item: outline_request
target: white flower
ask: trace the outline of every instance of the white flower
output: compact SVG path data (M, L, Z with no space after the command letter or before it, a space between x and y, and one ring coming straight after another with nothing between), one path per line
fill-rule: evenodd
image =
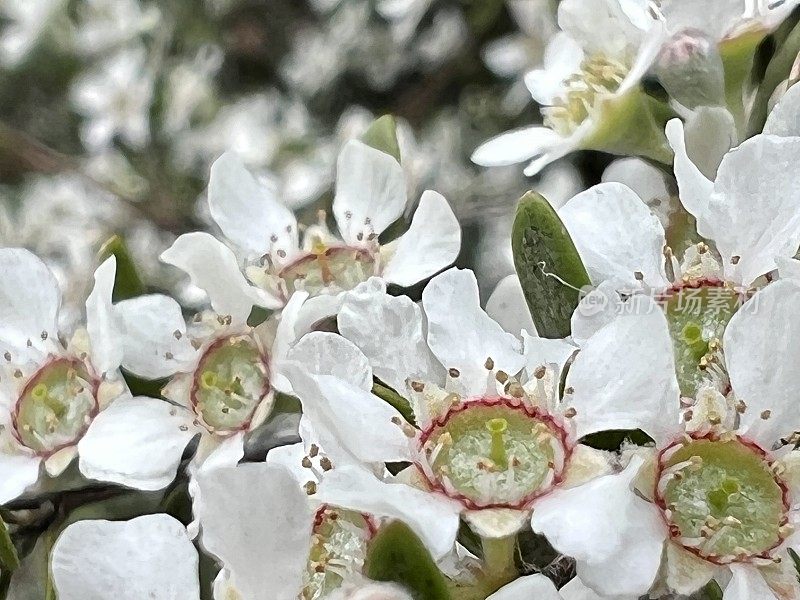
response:
M224 57L222 49L214 45L208 44L201 47L191 59L178 63L169 74L166 92L166 106L163 118L165 131L172 135L188 130L195 112L210 105L214 99L214 90L213 78L222 65Z
M209 236L195 233L181 236L161 258L189 273L194 283L208 291L214 305L216 291L228 293L228 282L235 282L252 304L274 309L283 306L295 290L302 290L313 296L328 295L317 304L320 318L335 313L338 294L375 274L401 286L409 286L436 273L454 260L460 248L460 228L446 200L435 192L427 191L423 194L408 231L389 245L380 245L377 237L403 214L406 204L405 180L399 163L389 155L354 140L347 143L339 156L337 186L333 209L341 238L334 237L323 223L307 229L301 248L297 222L292 212L277 200L272 189L256 180L233 154L225 154L212 165L208 196L211 214L227 239L238 249L246 276L253 285L246 284L236 260L226 246ZM216 311L226 314L225 308L215 306Z
M208 280L214 283L214 289L208 291L217 312L199 313L187 326L178 303L172 298L157 294L137 297L114 304L111 325L123 347L122 365L131 372L146 379L172 378L161 392L170 402L170 414L181 427L161 433L163 460L179 461L187 442L197 433L201 434L200 446L194 460L193 470L201 465L236 464L243 456L245 435L263 423L270 413L276 391L291 392L291 387L278 365L298 335L296 331L297 314L307 296L302 291L294 295L279 316L271 318L256 328L246 325L253 302L239 290L246 286L243 276L234 267L220 274L209 269L217 260L219 264L234 263L232 252L207 234L195 233L184 237L198 237L209 241L208 254L197 257L198 266L205 260ZM238 279L225 279L225 273L236 275Z
M106 600L111 597L120 600L195 600L199 597L198 556L183 525L168 515L154 514L139 517L126 522L95 520L80 521L67 527L53 545L50 570L56 592L61 600Z
M451 269L431 280L423 294L423 311L407 298L387 295L383 283L374 278L347 294L338 317L338 330L366 355L353 361L353 350L341 354L352 372L368 361L381 385L371 395L369 383L359 386L336 373L328 374L315 357L328 354L308 348L326 341L319 333L312 341L308 335L289 355L298 365L293 381L311 428L336 465L342 462L380 469L383 462L407 461L413 464L390 485L419 487L449 512L448 519L430 520L419 514L425 534L420 536L436 558L452 550L459 516L464 516L478 534L490 538L510 536L520 529L541 500L558 488L574 486L610 469L606 455L576 443L578 437L603 428L604 418L600 413L575 415L568 398L557 399L558 370L576 349L568 343L525 336L525 354L519 339L505 332L479 308L476 280L470 272ZM379 395L387 395L389 387L410 401L415 427ZM348 482L337 468L322 477L328 493L347 494Z
M312 457L305 456L301 446L288 446L271 450L266 464L248 464L200 472L198 477L199 499L195 499L195 510L201 525L203 547L221 561L223 568L215 583L215 597L254 600L295 600L299 596L313 600L324 598L373 598L367 593L376 586L367 582L362 573L368 545L384 517L414 520L419 513L441 518L442 512L434 512L423 493L405 486L394 486L381 482L369 473L350 467L330 471L349 485L349 494L327 495L324 480L316 496L309 496L318 486L301 488L308 471L303 465L313 461L319 470L326 459L315 450ZM404 600L405 596L392 595L388 598Z
M558 21L562 31L552 37L544 54L544 68L530 72L526 77L526 84L533 98L543 106L544 125L528 127L505 133L483 144L472 154L472 161L483 166L509 165L533 159L524 171L527 176L535 175L546 165L577 149L585 147L601 126L603 109L608 105L619 102L635 89L657 55L663 40L663 29L660 23L647 12L646 6L617 0L568 0L559 5ZM620 127L614 122L610 127Z
M783 21L798 3L796 0L788 0L784 2L773 2L766 0L713 0L701 3L681 0L661 0L658 4L658 9L665 20L670 33L676 33L689 30L701 33L714 42L718 42L758 30L767 33Z
M104 61L93 70L83 75L75 82L71 91L71 101L76 111L85 117L80 136L89 151L96 152L108 149L112 144L113 138L118 135L124 143L135 149L142 149L150 139L149 113L153 95L154 75L147 61L147 55L144 46L133 46L120 51Z
M0 366L0 391L2 428L0 436L1 503L19 496L38 480L41 463L50 476L58 476L78 454L80 471L86 477L149 490L164 488L173 479L181 455L170 459L159 454L166 444L162 437L172 432L184 438L184 446L192 435L179 430L180 423L170 416L170 404L149 398L131 398L118 372L122 351L122 341L108 325L111 319L111 294L114 282L115 260L111 257L95 272L95 287L86 302L86 329L78 329L68 342L60 333L56 323L61 296L55 279L40 260L26 250L4 249L0 251L0 291L0 350L4 354Z
M64 0L31 0L23 2L15 0L3 0L0 4L0 13L4 19L10 21L4 25L0 41L0 61L5 65L13 68L23 61L33 48L53 17L64 4Z
M111 50L120 45L130 41L164 23L160 10L155 3L144 3L139 0L85 0L77 6L78 14L78 25L75 32L76 44L81 54L90 55Z
M794 406L800 384L795 365L797 350L793 342L800 323L791 307L800 299L800 287L792 281L779 281L761 290L732 317L723 337L725 365L733 393L727 399L711 388L702 389L695 400L679 400L669 329L662 311L651 300L634 295L630 313L619 315L586 341L568 373L566 385L573 390L570 403L579 413L603 413L605 429L641 428L655 440L655 448L628 449L629 463L624 472L599 478L579 488L558 491L540 504L532 519L533 530L546 535L556 549L576 558L579 578L598 593L644 594L661 580L656 577L662 572L666 586L676 593L690 595L713 577L722 583L732 576L725 590L725 600L744 598L796 598L800 590L786 549L797 541L792 535L798 515L796 453L788 451L800 427ZM618 382L636 372L641 385L637 390L621 388ZM645 347L650 357L642 359Z

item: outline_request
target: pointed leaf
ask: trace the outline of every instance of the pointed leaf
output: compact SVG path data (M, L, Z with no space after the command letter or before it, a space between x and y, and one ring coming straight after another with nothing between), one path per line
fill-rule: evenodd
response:
M400 149L396 132L396 121L393 115L384 115L373 122L364 134L362 135L361 140L368 145L392 156L399 162L401 161Z
M139 296L145 293L146 289L124 239L118 235L114 235L101 246L99 253L101 263L112 255L116 257L117 269L113 292L113 301L117 302Z
M512 246L514 262L527 303L538 332L544 338L563 338L570 335L570 318L580 299L580 289L590 284L589 276L570 236L556 212L544 197L534 192L528 192L519 202L512 230Z
M0 569L5 572L10 572L15 570L19 565L19 558L15 547L11 539L7 526L4 521L0 517Z
M369 548L365 565L365 575L374 581L393 582L405 587L415 600L450 600L446 579L439 570L422 542L403 522L395 521L382 528L373 539Z

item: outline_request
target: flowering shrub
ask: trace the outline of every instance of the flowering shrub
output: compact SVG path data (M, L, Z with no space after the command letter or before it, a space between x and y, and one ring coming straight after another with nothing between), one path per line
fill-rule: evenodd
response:
M562 180L551 195L545 176L533 181L492 253L510 254L515 270L481 303L481 279L472 269L459 194L420 187L422 166L436 172L436 161L404 137L404 123L385 115L326 145L336 147L332 193L325 174L303 179L303 193L262 176L268 151L222 129L256 126L232 104L200 127L196 120L214 93L205 78L223 68L222 49L205 46L163 81L151 58L172 56L181 23L158 24L176 7L96 1L80 3L70 30L86 68L69 88L81 141L98 171L74 165L71 173L29 183L21 213L0 212L0 587L0 598L58 600L646 600L800 600L800 343L800 88L798 2L562 0L552 21L546 2L510 0L509 9L526 30L548 31L541 68L519 73L533 49L517 37L498 39L483 51L488 67L524 84L541 109L542 123L500 134L474 149L473 162L531 175L577 151L590 150L618 156L586 190ZM378 90L425 63L439 68L470 23L457 8L426 1L314 1L328 29L298 33L280 72L309 102L358 67ZM102 181L99 156L116 164L136 188L135 160L156 137L175 134L176 165L200 164L207 190L197 203L204 224L179 235L162 235L145 213L149 242L132 252L123 235L130 198ZM59 25L60 2L36 0L25 6L0 2L10 23L0 40L0 62L18 69L46 29ZM331 49L325 78L317 77L304 49L324 54L332 39L375 17L380 26ZM32 234L41 189L59 199L48 206L45 235L69 238L51 247ZM148 114L162 89L170 90L158 129ZM406 54L365 57L377 42ZM317 215L296 208L320 192ZM208 2L204 9L225 11L224 2ZM83 268L70 269L69 248ZM75 240L86 222L88 240Z

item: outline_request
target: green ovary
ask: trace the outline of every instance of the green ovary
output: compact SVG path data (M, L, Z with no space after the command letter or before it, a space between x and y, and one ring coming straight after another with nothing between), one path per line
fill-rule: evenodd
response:
M515 505L533 495L551 481L556 461L556 449L561 441L547 423L511 406L477 404L450 416L445 424L432 432L424 446L433 474L447 491L454 491L478 505Z
M46 454L76 442L86 430L96 407L96 401L91 378L80 363L62 359L53 362L43 367L26 386L17 403L15 423L17 434L22 443L36 452Z
M216 430L233 430L241 428L247 424L269 388L269 381L266 366L258 349L252 341L246 338L229 338L220 341L210 347L201 360L196 371L193 396L196 409L207 425Z
M667 507L671 512L669 520L678 528L681 538L702 540L688 544L703 556L733 559L765 553L781 541L779 530L785 514L782 488L762 456L753 449L738 441L721 441L699 440L685 445L672 455L664 468L692 461L691 465L681 469L678 477L672 477L665 487L663 498Z
M370 253L362 249L346 247L335 247L316 252L312 252L300 258L284 268L281 272L281 276L286 283L287 291L290 295L297 290L303 290L314 296L326 291L338 292L351 290L357 285L375 274L375 259Z
M740 299L736 293L721 286L710 285L696 288L687 287L671 294L666 303L666 316L673 343L677 376L682 395L692 397L709 377L708 373L700 363L704 356L713 357L714 351L710 345L712 339L722 339L725 328L740 304Z
M325 508L318 517L313 536L303 590L301 596L302 600L318 600L326 597L340 586L348 574L361 572L366 558L367 547L371 534L367 521L360 513L332 508Z

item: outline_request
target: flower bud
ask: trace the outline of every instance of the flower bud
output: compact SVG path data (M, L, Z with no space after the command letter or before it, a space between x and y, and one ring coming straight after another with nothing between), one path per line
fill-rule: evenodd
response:
M716 106L725 104L723 64L717 46L705 35L698 30L687 29L674 35L664 46L655 65L655 72L667 92L677 101L688 108L694 108L698 106Z

